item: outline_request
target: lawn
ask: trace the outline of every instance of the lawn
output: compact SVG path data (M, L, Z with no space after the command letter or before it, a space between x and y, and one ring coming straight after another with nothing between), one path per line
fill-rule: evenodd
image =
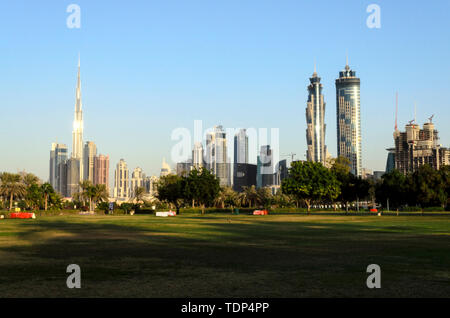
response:
M358 216L284 215L254 216L215 214L206 216L187 214L171 218L159 218L151 215L117 216L57 216L39 217L35 220L0 219L0 297L450 297L450 216ZM81 266L82 289L70 289L66 288L66 266L73 263ZM366 288L367 266L374 263L381 266L381 289Z

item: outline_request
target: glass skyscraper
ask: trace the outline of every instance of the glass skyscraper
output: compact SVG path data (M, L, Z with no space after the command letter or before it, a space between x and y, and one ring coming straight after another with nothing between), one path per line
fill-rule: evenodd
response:
M351 171L354 175L361 176L362 163L361 152L361 132L360 109L360 79L356 77L356 72L351 70L347 62L344 70L339 73L339 77L336 81L336 105L337 127L337 150L338 156L342 156L348 158L351 164Z
M306 134L308 151L307 149L307 161L319 162L325 165L326 156L325 135L326 127L324 123L325 105L324 98L322 91L323 86L320 82L321 78L317 74L315 69L310 81L310 85L308 87L308 98L306 112L306 117L307 127Z

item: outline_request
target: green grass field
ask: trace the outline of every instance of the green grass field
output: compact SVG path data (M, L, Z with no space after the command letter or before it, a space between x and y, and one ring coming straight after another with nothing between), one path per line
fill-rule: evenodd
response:
M260 216L202 215L185 214L172 218L161 218L149 215L131 216L51 216L30 220L0 219L0 297L450 297L450 218L446 216L355 216L279 215ZM66 266L73 263L81 265L82 289L70 289L66 288ZM366 284L366 267L373 263L381 265L382 289L367 289Z

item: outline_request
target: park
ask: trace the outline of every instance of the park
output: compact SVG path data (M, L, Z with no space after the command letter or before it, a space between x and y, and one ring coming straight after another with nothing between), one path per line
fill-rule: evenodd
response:
M154 215L40 215L35 219L0 219L0 297L284 297L447 297L450 293L450 227L449 216L443 213L396 215L377 215L349 213L285 213L273 211L268 215L255 215L223 213L189 213L182 210L179 215L169 218L161 218ZM381 269L381 289L369 289L366 285L366 269L369 264L378 264ZM68 264L78 264L81 269L81 289L69 289L66 285Z

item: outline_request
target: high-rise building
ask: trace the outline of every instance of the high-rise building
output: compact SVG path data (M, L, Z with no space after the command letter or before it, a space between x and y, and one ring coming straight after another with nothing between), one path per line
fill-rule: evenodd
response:
M256 186L257 166L253 164L243 163L234 163L233 176L233 190L238 192L242 192L244 187Z
M80 160L76 158L71 158L67 160L67 192L66 196L69 197L73 197L76 193L80 192L80 186L79 188L80 178L80 166L81 160Z
M83 170L84 168L83 180L87 180L92 182L93 184L94 182L94 159L97 154L97 148L94 142L88 140L85 144L83 154Z
M222 126L215 126L212 132L207 133L206 140L206 166L218 179L221 186L230 186L231 184L229 167L227 153L227 145L226 134Z
M50 154L49 177L49 182L56 192L62 193L60 184L61 180L60 167L61 163L63 163L67 160L68 150L67 146L63 144L52 143Z
M159 180L160 179L156 176L146 176L144 180L144 187L146 190L146 192L150 197L151 198L155 197L157 193L157 184Z
M194 145L194 147L192 153L192 164L194 168L199 169L197 168L202 168L204 165L204 154L203 147L201 142L196 142Z
M275 167L274 178L274 185L281 185L282 181L288 176L287 161L286 159L285 159L278 162Z
M336 81L336 107L337 129L337 148L338 156L342 156L349 159L351 164L351 171L354 175L361 176L362 168L361 145L361 131L360 108L360 79L356 77L356 72L350 69L347 61L345 69L339 73L339 77Z
M246 133L246 129L241 129L235 134L234 139L234 163L248 163L249 158L248 149L248 137Z
M388 152L388 154L386 164L386 171L384 172L388 173L392 172L395 168L395 153L396 149L394 148L390 148L386 149Z
M130 185L130 190L131 196L133 199L134 195L134 192L137 187L144 187L144 181L145 175L140 167L137 167L133 170Z
M58 165L59 175L59 179L58 184L57 186L59 190L57 191L64 197L69 197L68 192L68 161L67 159L63 161Z
M163 177L171 174L172 172L171 173L171 168L169 164L167 164L166 160L165 162L165 158L163 158L162 167L161 166L160 176Z
M274 184L273 158L272 151L269 145L261 146L260 154L257 158L257 188L265 187Z
M83 168L83 115L82 110L81 89L80 66L80 59L78 62L78 73L77 80L76 97L74 117L73 126L73 131L72 135L73 139L72 148L72 154L71 158L75 159L79 161L78 165L80 170L78 174L79 178L78 182L82 180L84 171Z
M189 174L193 167L193 164L191 159L186 160L188 161L177 163L177 167L176 168L178 177L179 176L186 176Z
M307 146L307 161L319 162L325 165L326 161L327 151L325 143L325 136L326 126L324 122L325 110L325 106L324 97L322 91L323 86L320 82L321 78L317 74L315 69L310 81L310 85L308 87L308 98L306 110L306 118L307 128L306 132Z
M116 165L114 185L114 191L113 196L117 199L123 201L127 201L130 197L129 175L129 171L127 165L127 164L124 159L120 159L119 163Z
M430 117L430 122L424 124L421 130L420 126L412 121L405 126L405 132L400 132L399 130L395 130L394 134L395 148L395 153L394 157L395 161L395 168L404 174L414 172L419 169L420 166L427 164L436 170L440 169L441 166L450 164L450 149L442 147L438 142L439 140L438 132L435 128Z
M94 157L93 177L93 181L94 185L102 184L106 185L106 186L108 193L110 188L109 185L109 156L106 156L101 154L99 155Z

